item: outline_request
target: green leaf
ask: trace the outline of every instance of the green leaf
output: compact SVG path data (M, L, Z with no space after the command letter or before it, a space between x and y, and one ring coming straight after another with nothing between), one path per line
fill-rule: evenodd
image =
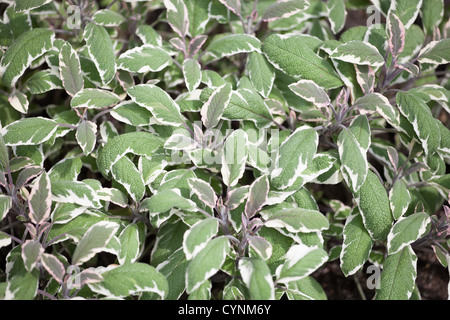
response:
M345 1L343 0L330 0L327 4L327 12L328 20L329 20L332 32L335 34L339 33L344 27L345 25L347 14Z
M369 93L355 101L354 106L362 113L373 113L377 112L390 124L394 127L399 127L400 123L400 114L397 109L392 106L389 101L386 97L378 93Z
M90 57L94 63L102 81L103 85L106 85L112 81L116 73L116 62L113 44L109 34L104 27L91 22L86 25L84 30L83 37L86 42L86 47Z
M80 157L76 157L74 158L67 158L63 159L57 163L52 167L48 173L49 177L52 182L63 181L76 181L82 167L82 162Z
M95 13L92 18L97 24L106 27L117 27L123 23L124 22L126 22L126 18L122 15L119 13L109 9L103 9L96 12Z
M291 300L327 300L327 295L322 287L312 276L308 276L297 281L287 283L287 289L286 293L288 298Z
M289 36L273 34L266 38L263 44L262 50L269 62L276 68L295 78L300 79L312 80L317 84L327 90L340 87L343 83L330 62L318 56L305 42L302 36Z
M248 154L248 137L246 131L239 129L232 132L227 138L224 145L222 156L222 165L221 170L223 181L227 186L231 187L235 186L243 175L245 170L245 165L247 160Z
M132 101L127 100L122 102L116 106L111 110L110 115L115 119L119 121L136 127L143 126L147 126L151 124L151 118L153 117L151 113L148 109L142 107Z
M278 189L283 190L293 185L297 179L307 167L308 165L313 159L317 151L318 141L318 134L314 129L307 126L302 126L289 136L281 145L276 160L274 169L271 174L271 185Z
M208 218L204 220L201 220L193 225L189 230L184 233L183 240L183 250L186 256L186 259L189 260L193 259L197 254L205 248L208 243L213 237L217 235L219 223L217 219L213 218Z
M195 211L196 206L194 202L181 196L178 189L174 189L172 190L169 189L160 191L154 194L149 198L144 199L141 204L141 209L145 211L148 210L150 215L158 213L163 213L173 208L185 210Z
M319 86L313 81L309 80L301 80L297 82L289 85L289 89L297 95L303 99L307 101L312 103L319 108L327 108L331 102L329 97L325 90Z
M392 188L389 193L390 206L392 211L393 219L397 220L405 214L409 206L411 200L411 196L406 186L405 182L402 180L397 180Z
M217 126L231 98L232 88L231 84L227 83L215 89L211 95L208 100L202 107L201 112L201 116L203 124L204 124L208 130Z
M8 100L10 104L13 108L21 113L25 114L28 112L29 102L27 97L24 93L15 91L8 96Z
M260 40L255 37L251 35L245 34L234 34L230 35L221 36L213 40L206 50L215 60L241 53L261 52L261 44Z
M231 248L229 241L226 237L222 236L209 241L207 244L191 261L187 269L186 276L186 290L188 294L192 292L202 285L205 281L215 274L222 266Z
M94 189L87 184L83 182L77 181L56 181L51 183L51 190L53 195L52 200L56 202L63 203L72 203L87 207L98 208L102 207Z
M341 162L341 170L345 181L352 192L357 192L361 187L366 179L367 173L369 167L367 161L366 154L366 150L360 145L352 131L344 128L339 135L337 143Z
M401 20L401 21L405 27L405 29L409 29L414 22L417 18L420 11L421 5L422 7L423 0L392 0L390 5L389 14L393 13L397 15Z
M135 103L149 110L160 124L179 127L185 123L185 118L181 113L178 105L167 93L157 86L149 84L140 85L134 86L128 89L127 93Z
M185 2L187 7L189 19L189 31L192 38L196 37L205 33L206 27L211 17L210 12L211 14L211 10L212 0L190 0Z
M8 213L12 205L12 197L5 195L1 194L3 195L0 195L0 221L4 219Z
M100 89L92 88L86 88L76 93L72 99L70 104L72 108L78 108L99 109L111 106L117 103L121 100L119 96L112 92Z
M376 293L375 300L408 300L411 296L416 285L415 281L417 276L417 257L410 246L406 246L401 250L394 254L388 255L383 264L383 269L379 284L380 288Z
M336 48L332 54L331 53L331 58L342 61L348 62L353 64L362 65L368 65L374 67L382 67L385 63L384 59L376 47L369 43L357 40L354 40L343 44Z
M109 140L107 144L100 150L97 160L98 167L101 173L106 177L115 163L126 154L130 153L141 156L145 156L150 158L153 154L163 143L162 139L148 132L132 132L117 136Z
M166 277L168 284L169 289L166 298L168 300L175 300L179 299L181 295L185 292L186 285L186 281L185 276L187 267L189 262L186 260L185 255L182 249L183 248L179 248L167 257L167 262L166 260L161 263L157 266L157 270Z
M247 201L245 205L245 213L248 218L250 218L257 214L265 204L267 200L270 187L269 182L267 175L263 175L254 181L250 186Z
M202 79L201 68L201 67L197 60L193 59L185 59L182 66L183 68L183 74L185 81L187 87L189 91L192 91L196 89L200 84Z
M393 57L396 58L402 53L405 47L406 30L403 24L398 16L393 13L390 13L387 25L388 36L388 40L390 51Z
M162 70L168 66L172 64L172 58L166 51L161 48L151 45L146 44L142 46L131 49L121 54L117 61L117 68L128 71L128 72L139 73L158 72Z
M183 0L164 0L164 4L167 10L166 12L167 16L167 20L172 28L180 37L184 38L187 33L188 33L189 29L189 21L188 10Z
M76 139L84 154L88 155L94 150L96 142L97 126L94 122L90 121L82 121L78 127L76 131Z
M421 50L418 61L423 64L431 64L435 65L446 64L450 63L450 39L447 38L442 40L430 42L426 47Z
M55 133L58 127L54 121L46 118L37 117L35 118L24 118L14 122L5 127L0 129L0 133L3 137L6 146L35 145L43 143L51 139Z
M249 78L253 85L256 91L260 94L265 98L267 98L272 90L275 78L275 73L273 67L261 53L257 52L250 52L249 56L246 69L248 72Z
M27 89L31 94L35 95L45 93L52 90L59 89L63 89L63 83L62 83L59 75L55 72L51 70L43 70L35 73L27 80L25 85Z
M39 241L33 240L26 240L21 246L21 254L22 258L25 268L28 272L31 272L36 266L39 260L42 253L44 252L44 248L42 246Z
M288 0L286 1L278 1L274 3L267 7L262 18L263 21L271 22L280 19L285 19L307 9L310 5L308 1L300 0Z
M357 207L355 208L347 219L343 232L343 239L342 250L340 256L340 267L346 277L355 274L367 261L373 245L373 241L365 227L361 216Z
M34 60L41 56L52 48L55 35L52 30L37 28L26 32L21 35L16 39L14 41L3 56L0 62L0 76L4 85L10 88L14 87L17 81Z
M298 232L307 233L325 230L329 228L329 224L328 220L321 212L314 210L299 208L287 208L271 213L269 210L261 211L261 215L265 220L264 225L271 228L286 228L290 232Z
M120 245L120 249L118 259L121 265L128 263L134 263L139 256L141 250L141 246L139 234L139 229L137 224L131 223L120 233L119 237Z
M211 185L207 183L203 180L195 178L191 178L187 180L191 189L199 198L204 204L213 209L216 206L217 198L216 194L214 190L211 186Z
M352 121L348 129L352 132L359 144L365 151L367 153L371 144L371 131L369 122L366 116L364 115L359 115Z
M101 276L103 277L103 281L95 284L88 284L90 289L95 292L113 298L121 298L138 294L144 292L152 292L158 294L163 299L165 298L168 292L168 284L165 277L153 267L145 263L134 263L132 264L125 264L118 267L114 266L103 269Z
M366 228L373 240L385 240L391 228L393 220L390 207L388 196L385 189L381 183L377 175L370 170L369 170L365 181L357 193L354 194L356 200L362 216L365 228Z
M275 300L275 295L274 284L269 267L267 265L264 261L256 258L243 258L239 260L239 264L238 266L242 279L249 291L251 301L252 300Z
M430 155L436 152L440 146L441 135L440 134L440 130L436 121L431 112L430 108L419 98L415 94L400 92L397 95L397 104L401 113L405 116L412 125L421 143L426 155Z
M4 300L33 300L36 296L39 283L39 272L36 268L31 272L27 272L20 254L20 246L16 246L16 248L11 251L6 258L6 261L10 267L8 274L6 290L5 291Z
M16 0L15 5L15 11L18 12L22 12L32 10L40 7L52 1L50 0Z
M58 283L62 283L65 272L65 268L62 262L55 256L51 254L43 253L42 253L40 257L40 261L42 265L45 269Z
M95 254L105 250L108 243L111 239L113 235L118 231L119 225L116 223L108 221L102 221L95 224L89 228L81 239L76 248L72 256L72 265L80 265L85 262L91 259Z
M323 249L315 247L311 247L301 244L295 244L289 249L285 256L285 262L277 268L276 273L277 279L277 283L288 283L293 281L297 281L308 276L325 263L328 259L328 255Z
M422 12L421 16L424 29L428 35L433 35L435 28L439 26L443 19L444 15L444 8L445 8L443 0L427 0L423 1L422 8Z
M407 246L411 244L422 237L427 231L428 227L431 222L430 216L424 212L419 212L411 215L407 217L402 217L395 223L390 232L387 239L387 247L389 255L395 254Z
M51 188L50 179L45 170L35 181L28 199L29 215L31 221L35 224L41 224L48 220L50 216L52 201L52 195Z
M81 71L81 67L79 58L77 52L73 48L69 42L65 42L60 51L59 56L59 65L60 77L65 90L69 95L73 96L84 88L84 80Z
M124 156L114 163L111 169L112 175L115 181L122 185L126 190L131 197L135 202L139 202L143 198L145 194L145 186L144 181L142 175L135 165L128 157Z
M241 2L240 0L218 0L231 11L238 16L241 15L241 11L242 7Z

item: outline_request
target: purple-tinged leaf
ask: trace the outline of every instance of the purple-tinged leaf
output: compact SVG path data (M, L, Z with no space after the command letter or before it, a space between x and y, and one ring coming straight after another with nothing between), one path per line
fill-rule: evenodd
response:
M21 254L24 264L24 265L27 270L27 271L31 272L34 267L35 267L41 256L44 251L44 250L39 241L31 240L27 240L26 242L22 244L21 249Z
M226 203L227 207L229 210L233 210L237 208L240 204L244 202L244 201L247 197L249 193L249 186L242 186L233 190L228 194L228 198Z
M229 103L231 98L232 88L231 84L227 83L217 88L212 94L207 101L203 106L201 110L201 117L202 121L207 129L214 128L219 122L222 116L225 109Z
M6 216L10 209L12 205L12 197L11 197L7 195L1 195L0 193L0 222Z
M406 33L405 28L398 16L393 13L390 13L387 23L388 33L388 38L389 48L392 55L396 60L403 51L405 47L405 41Z
M79 282L75 284L75 288L80 288L84 286L84 285L96 283L103 281L103 277L98 273L94 270L86 269L81 272L78 276Z
M29 166L21 171L18 176L16 180L16 188L19 189L23 187L26 183L39 175L43 170L41 167L37 166Z
M312 103L319 108L324 108L328 107L331 101L328 95L323 88L317 85L314 81L308 80L301 80L296 83L289 85L289 89L297 95L307 101Z
M177 37L169 40L170 44L176 48L177 49L184 53L186 53L186 43L181 39Z
M267 199L270 186L268 176L264 175L255 180L250 187L248 199L245 206L245 213L248 218L252 217L259 212L265 203Z
M272 254L273 249L271 243L264 238L260 236L250 236L248 239L250 247L254 249L264 261L270 258Z
M64 266L60 260L53 255L51 254L43 253L41 256L41 262L43 266L47 271L58 283L62 283L65 272L65 270Z
M418 76L420 72L420 68L416 65L410 62L408 62L401 64L397 64L396 67L405 71L415 76L416 77Z
M190 42L188 48L188 54L192 57L199 52L199 51L207 40L207 36L205 35L200 35L190 40Z
M393 166L393 167L396 172L398 168L399 158L398 153L396 149L390 146L388 146L387 150L388 156L390 161Z
M376 78L374 69L372 67L363 65L355 65L357 81L365 95L373 92L374 90L375 82Z
M40 224L46 221L50 216L52 200L52 196L50 180L45 170L38 179L37 177L32 189L28 200L29 208L29 216L32 222L36 224Z
M234 13L239 16L241 15L241 1L239 0L219 0L222 4L226 6L228 9Z

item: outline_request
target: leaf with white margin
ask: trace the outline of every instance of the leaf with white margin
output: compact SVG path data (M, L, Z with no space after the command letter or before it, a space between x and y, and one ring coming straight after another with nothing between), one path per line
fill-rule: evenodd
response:
M389 192L390 207L391 207L393 217L396 221L405 214L409 206L411 200L411 196L409 191L406 186L405 182L402 180L397 180L394 185Z
M272 256L273 248L270 242L264 238L260 236L249 236L248 238L248 242L251 248L264 260L268 260Z
M345 0L330 0L327 4L327 13L328 19L330 23L331 29L335 35L336 34L338 33L344 28L345 24L347 15Z
M108 142L100 151L97 158L97 164L100 171L106 178L113 165L120 159L127 154L130 153L141 156L151 157L157 149L163 145L163 140L155 135L147 132L142 131L140 132L132 132L116 136L108 141Z
M431 222L431 218L427 213L423 212L418 212L406 217L402 217L395 223L390 232L387 239L387 243L388 255L391 255L397 253L405 247L411 244L422 237L427 231L428 227Z
M284 258L285 262L276 269L277 283L286 283L299 280L310 275L328 260L328 255L323 249L316 247L311 247L301 244L297 244L290 247Z
M136 127L143 126L147 126L151 124L151 118L153 117L150 111L140 106L132 101L127 100L122 102L114 107L111 111L110 114L113 118L119 121Z
M139 73L158 72L162 70L168 66L172 64L172 58L166 51L161 48L151 45L146 44L142 46L131 49L121 54L117 61L117 68L120 69L135 73Z
M86 47L90 57L94 63L102 81L103 85L106 85L114 79L116 72L116 59L113 44L110 35L104 27L91 22L86 25L84 30L83 37L86 42Z
M55 121L45 118L38 117L34 118L24 118L13 122L0 130L0 133L3 137L6 146L35 145L43 143L51 139L54 135L58 127Z
M396 128L400 126L400 114L398 110L392 106L388 99L384 96L378 93L369 93L355 101L354 106L363 114L378 113L391 125Z
M28 198L29 214L31 221L35 224L41 224L47 220L50 216L52 201L52 196L50 179L45 170L35 181L33 185L32 189Z
M120 226L116 223L108 221L100 221L89 228L81 239L76 248L72 256L72 265L80 265L85 262L89 260L98 253L104 251L108 243L117 231Z
M360 188L366 179L368 168L368 164L366 156L366 150L361 146L352 132L347 129L343 129L340 134L337 142L341 165L341 171L348 187L349 187L352 192L357 192Z
M412 125L421 143L426 155L432 154L437 151L440 146L441 137L439 128L435 118L433 116L429 107L419 98L414 94L402 92L399 92L396 99L399 110L408 120Z
M25 268L28 272L31 272L36 266L39 260L41 255L44 251L44 249L40 243L39 241L32 240L28 240L22 244L21 247L21 254L22 258Z
M271 228L286 228L290 232L296 233L298 232L307 233L326 230L329 228L329 221L321 212L314 210L299 208L288 208L271 212L268 209L260 212L263 219L265 220L264 225Z
M376 293L375 300L408 300L411 296L416 285L417 269L417 257L410 245L406 247L394 254L388 255L383 264L383 269L379 283L379 288Z
M141 248L138 225L134 223L130 223L119 235L120 246L118 258L119 264L134 263L139 256Z
M160 124L174 126L178 127L183 125L185 122L185 117L181 114L179 105L163 90L155 85L147 84L141 84L129 88L127 92L133 101L139 105L149 110Z
M273 281L270 269L264 261L256 258L245 258L240 259L238 264L238 268L241 275L242 279L249 291L251 301L252 300L274 300L275 298L274 282Z
M8 87L14 87L17 81L23 74L28 67L30 67L33 61L44 54L52 48L55 37L54 33L52 30L40 28L36 28L22 34L16 39L6 51L0 61L0 76L4 85Z
M180 247L173 252L173 254L171 249L167 258L162 262L157 265L156 270L165 276L167 280L169 289L168 294L165 299L168 300L175 300L179 299L184 292L186 287L185 281L185 277L187 266L189 263L186 259L182 248ZM165 249L168 251L170 249Z
M328 107L331 102L329 97L323 88L317 85L314 81L308 80L301 80L297 82L289 85L289 89L297 95L303 99L307 101L312 103L319 108L324 107Z
M223 181L227 186L231 187L235 186L243 175L245 170L245 167L248 156L248 137L246 131L239 129L232 132L227 138L224 144L222 155L222 163L221 170Z
M242 9L241 1L239 0L218 0L231 11L238 16L241 15L241 7Z
M0 197L0 221L4 219L9 211L12 205L12 197L9 197L11 196L1 194Z
M444 0L428 0L424 1L421 9L421 16L424 29L427 35L431 35L435 32L435 28L439 26L442 21L444 16L445 6Z
M27 97L23 92L15 91L8 96L8 101L13 108L21 113L25 114L28 112L29 102Z
M59 89L63 89L63 84L57 72L53 70L50 69L46 70L42 70L35 73L29 78L26 80L25 87L32 95L42 94L52 90Z
M269 180L267 175L263 175L254 181L250 187L249 190L247 201L245 205L245 213L248 218L252 217L258 213L264 205L267 200L270 187Z
M251 81L256 91L261 94L265 98L267 98L272 90L275 78L274 68L260 52L250 52L249 56L246 69L248 73L250 81Z
M21 255L20 245L10 251L6 258L6 263L8 267L6 271L8 281L3 299L6 300L33 300L37 293L39 281L39 272L36 268L29 272L26 271Z
M382 67L385 63L384 59L376 47L369 43L358 40L354 40L343 44L336 48L330 57L339 60L359 65L368 65L374 67Z
M96 293L112 298L121 298L138 294L144 292L152 292L157 294L163 299L165 298L168 292L168 284L166 278L152 266L146 263L141 263L138 262L130 264L126 264L119 266L112 266L105 268L97 268L96 270L104 280L96 283L89 283L88 285L90 289Z
M450 63L450 39L446 38L438 41L433 41L429 43L426 47L421 50L419 57L419 62L424 64L426 63L435 65L446 64Z
M58 181L56 182L52 182L51 186L52 194L53 194L52 199L53 201L63 203L72 203L80 205L85 207L100 208L101 205L94 189L87 184L83 182L79 181Z
M331 62L319 56L310 48L301 35L284 35L274 34L267 37L264 42L262 49L264 54L270 63L276 68L295 78L300 79L312 80L317 84L327 90L340 87L343 83L334 68Z
M164 0L164 5L167 9L166 13L168 22L172 28L180 37L184 38L189 31L189 23L190 25L188 14L188 10L183 0Z
M393 57L397 59L398 57L403 51L405 47L406 30L402 22L398 16L391 12L387 22L388 40L390 51Z
M15 12L23 12L32 10L40 7L46 4L51 2L51 0L16 0L14 8L15 8Z
M206 49L207 53L210 55L216 60L241 53L261 52L261 43L259 39L254 36L246 34L234 34L230 35L225 35L213 40L210 45Z
M211 239L217 235L218 231L219 221L215 218L207 218L199 221L190 227L190 229L185 232L183 238L183 250L186 256L186 259L189 260L193 259L201 250L203 250Z
M393 220L390 207L389 199L386 190L377 175L370 170L368 170L367 177L358 192L354 194L355 199L358 205L366 229L374 240L379 240L384 241L386 238L391 228Z
M112 175L115 181L122 185L131 197L135 202L139 202L143 198L145 194L145 186L144 181L142 175L136 167L134 163L126 155L113 164L111 171Z
M192 200L182 197L178 189L169 189L160 191L150 197L143 200L140 207L142 211L149 211L150 215L154 214L167 212L173 208L177 208L183 210L196 211L197 206Z
M106 27L117 27L121 24L126 21L125 17L119 13L109 9L104 9L96 11L92 18L97 24Z
M1 231L0 232L0 248L2 248L8 246L12 243L12 241L11 237L7 234Z
M348 128L353 134L355 137L359 144L365 151L367 153L371 144L371 132L370 125L368 119L365 115L360 115L353 119Z
M217 200L217 197L215 192L211 185L207 183L203 180L195 178L190 178L189 180L188 178L188 183L191 188L192 192L194 192L204 204L211 208L215 208Z
M194 59L185 59L182 66L183 74L188 91L192 91L196 89L200 85L202 78L201 67L198 61Z
M72 108L78 108L99 109L111 106L116 104L121 101L121 98L114 93L109 91L104 90L95 88L86 88L76 93L72 99L70 103Z
M318 143L318 134L314 129L308 126L302 126L289 136L281 145L275 161L275 167L271 173L271 185L280 190L283 190L293 185L297 179L307 167L308 165L313 159L317 151Z
M207 244L191 261L187 269L186 276L186 290L188 294L192 292L202 285L207 280L217 272L223 265L227 256L231 249L231 247L228 238L222 236L209 241Z
M94 122L85 120L81 122L76 131L76 139L84 154L88 155L94 150L96 142L97 125Z
M327 296L325 292L320 283L315 280L312 276L308 276L297 281L288 283L286 293L288 299L293 300L327 300Z
M227 106L230 101L232 92L232 88L231 84L227 83L214 90L206 103L202 106L201 111L201 118L203 123L207 129L215 128L213 127L217 126Z
M62 283L65 272L65 268L61 261L55 256L51 254L43 253L42 253L40 257L40 261L42 265L45 269L58 283Z
M422 6L423 0L392 0L389 8L388 17L392 13L396 14L400 19L406 29L409 29L418 17L420 10Z
M139 38L144 44L148 44L160 47L162 46L162 38L161 36L152 26L148 25L140 24L136 30L136 34Z
M351 214L347 219L343 231L343 242L340 257L340 267L346 277L354 274L365 264L369 257L373 245L373 241L369 234L365 228L362 218L357 207L353 209Z
M81 70L80 60L77 53L74 49L69 42L65 42L60 51L59 56L59 72L62 83L67 93L71 96L73 96L84 88L84 79Z
M233 210L237 208L240 204L244 202L244 200L248 197L249 191L249 186L241 186L232 190L231 190L228 196L226 204L229 210Z
M269 6L266 9L262 18L263 21L270 22L280 19L285 19L290 17L296 14L309 8L310 5L308 1L304 0L285 0L283 1L277 1Z

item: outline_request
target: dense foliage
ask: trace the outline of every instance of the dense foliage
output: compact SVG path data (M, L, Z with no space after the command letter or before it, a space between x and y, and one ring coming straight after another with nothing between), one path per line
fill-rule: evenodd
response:
M450 34L449 11L443 0L251 0L148 0L96 1L0 0L0 176L0 297L7 299L128 298L139 299L327 299L326 293L312 274L336 259L345 277L351 277L370 265L379 271L374 283L375 299L421 299L416 283L418 250L433 250L443 269L449 267L450 209L445 205L450 191L450 132L448 128L450 107ZM367 24L348 26L349 12L367 14Z

